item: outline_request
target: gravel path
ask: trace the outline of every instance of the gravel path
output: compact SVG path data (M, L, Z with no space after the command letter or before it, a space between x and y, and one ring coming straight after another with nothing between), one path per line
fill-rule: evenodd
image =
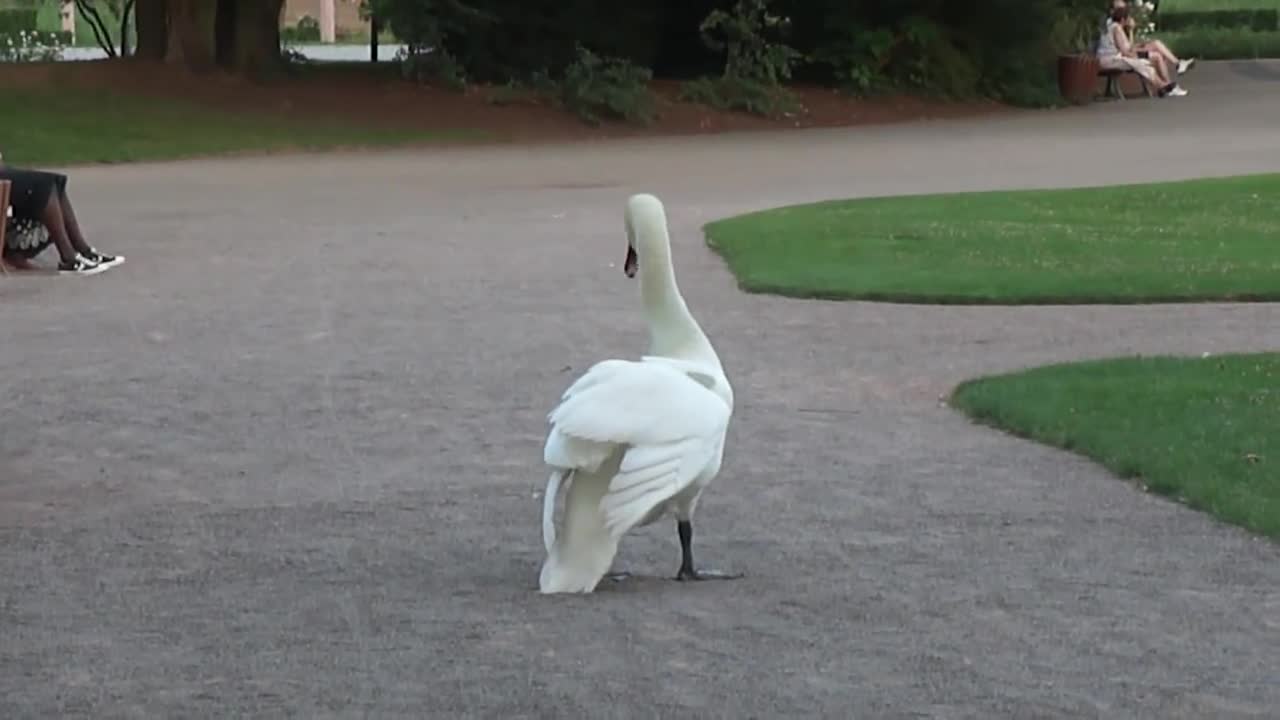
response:
M1258 350L1280 346L1280 305L960 308L796 301L741 294L700 238L703 222L744 211L823 197L1124 182L1280 170L1280 64L1203 64L1186 80L1191 96L956 122L765 135L215 161L78 169L72 197L104 248L129 255L129 264L93 279L0 278L0 578L0 717L393 717L1274 718L1280 705L1280 547L1138 490L1084 460L970 425L938 400L963 378L1054 361L1128 353ZM583 598L536 596L544 414L572 376L603 356L635 356L645 345L635 286L623 277L622 203L632 191L656 191L669 204L681 288L724 359L739 398L724 470L699 509L699 559L748 574L739 583L677 584L674 522L631 534L619 562L640 577Z

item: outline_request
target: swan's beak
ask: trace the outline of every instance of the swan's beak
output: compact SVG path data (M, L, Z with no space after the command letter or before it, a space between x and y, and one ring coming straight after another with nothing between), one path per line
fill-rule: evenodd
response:
M638 268L638 257L634 247L629 246L624 264L624 272L628 278L634 278Z

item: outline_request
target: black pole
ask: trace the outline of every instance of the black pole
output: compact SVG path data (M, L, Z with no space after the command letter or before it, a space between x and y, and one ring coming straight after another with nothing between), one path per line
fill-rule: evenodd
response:
M378 41L379 27L378 18L376 14L371 13L370 18L371 37L370 42L370 61L374 63L378 62Z

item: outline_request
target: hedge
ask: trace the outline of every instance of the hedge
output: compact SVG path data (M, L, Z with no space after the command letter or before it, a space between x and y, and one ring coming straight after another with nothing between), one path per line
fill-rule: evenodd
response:
M37 9L0 9L0 34L7 34L25 31L35 31L37 27Z
M1207 60L1228 60L1270 58L1280 58L1280 31L1256 32L1215 28L1194 28L1183 32L1161 34L1160 36L1174 52L1183 57L1195 57Z
M1161 31L1172 32L1202 28L1217 28L1237 30L1274 31L1280 28L1280 12L1275 9L1248 9L1244 10L1216 10L1163 12L1158 14L1158 26Z

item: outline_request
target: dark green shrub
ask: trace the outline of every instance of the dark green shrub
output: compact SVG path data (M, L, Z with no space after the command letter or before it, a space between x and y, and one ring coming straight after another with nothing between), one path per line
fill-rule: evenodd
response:
M558 77L571 64L577 61L577 45L593 48L603 55L625 59L642 67L651 66L661 43L658 21L662 3L658 0L637 0L625 3L603 3L592 0L466 0L465 4L474 13L464 21L464 27L446 31L440 41L467 71L468 76L482 82L528 81L533 68L543 69ZM406 37L397 26L396 35Z
M312 43L319 42L321 37L319 21L308 15L303 15L294 27L286 27L281 29L281 37L282 41L293 43Z
M771 37L785 34L788 23L786 18L769 13L768 0L737 0L731 12L718 9L711 12L700 25L704 43L712 51L725 53L724 69L719 77L703 77L685 83L680 94L683 99L708 105L723 110L737 110L772 117L800 111L800 104L793 94L782 85L791 78L793 66L803 59L802 54L784 43Z
M771 118L776 118L800 112L803 108L794 94L783 87L735 77L704 77L688 81L681 86L680 99L705 105L722 111L740 111Z
M436 85L459 92L466 90L467 80L464 68L443 47L433 50L412 50L401 59L401 73L406 78L420 83Z
M652 76L652 72L623 58L598 55L579 45L577 49L577 59L566 68L558 85L558 99L564 107L591 124L598 124L602 118L616 119L646 124L655 118L655 101L649 86Z

